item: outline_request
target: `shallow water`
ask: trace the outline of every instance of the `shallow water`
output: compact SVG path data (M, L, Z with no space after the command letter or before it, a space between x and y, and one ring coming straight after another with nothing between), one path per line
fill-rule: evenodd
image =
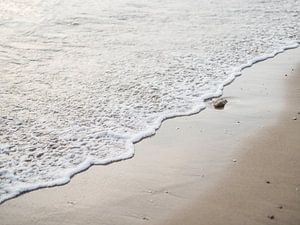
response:
M164 118L172 116L193 113L204 107L203 99L221 94L221 88L238 74L242 65L253 62L280 51L287 46L296 46L299 39L299 18L300 4L295 0L255 0L251 1L233 0L224 1L184 0L149 1L143 0L89 0L85 1L41 0L2 0L0 6L0 202L17 195L21 192L45 186L66 183L72 175L94 163L103 164L133 156L133 147L132 143L155 132Z

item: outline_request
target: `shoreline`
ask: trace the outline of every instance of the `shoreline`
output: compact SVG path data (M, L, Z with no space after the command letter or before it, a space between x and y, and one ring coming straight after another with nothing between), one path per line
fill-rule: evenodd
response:
M221 180L228 175L226 171L231 171L233 166L239 165L240 161L232 162L236 158L236 153L243 154L240 149L246 138L254 134L259 130L276 123L285 109L285 84L281 79L287 80L283 74L275 81L270 82L270 75L259 81L252 78L248 84L241 83L251 79L244 74L257 71L266 64L278 63L283 68L293 58L299 58L299 49L290 50L273 58L242 71L243 75L224 89L224 95L229 101L224 110L215 110L210 107L198 114L187 117L178 117L174 119L165 121L155 135L136 144L136 155L132 159L104 166L94 166L84 173L76 175L68 185L42 189L19 196L0 205L0 216L6 224L28 224L42 220L44 224L51 224L55 221L64 224L82 224L80 220L84 221L88 220L92 224L102 223L107 224L159 224L165 221L175 224L171 218L184 212L183 208L188 205L188 209L198 208L190 205L200 195L208 195L211 188L215 188ZM266 87L281 92L274 95L269 93L265 96L275 100L276 104L266 107L257 107L263 109L268 108L271 112L260 116L258 111L251 109L256 104L263 104L259 93L255 96L249 96L251 85L255 89L261 90L263 94ZM272 83L273 87L259 86L262 81ZM232 150L228 151L218 149L228 144ZM257 115L248 122L243 121L247 118L247 115ZM240 101L246 96L248 91L248 102ZM188 218L178 216L187 224ZM246 86L241 91L239 86ZM294 64L300 62L294 59ZM288 79L292 74L287 75ZM277 102L278 94L280 98Z
M135 154L135 148L134 146L145 139L150 138L155 135L166 120L174 119L187 116L192 116L196 115L205 110L210 101L217 98L223 96L224 88L232 84L237 78L241 76L244 70L253 66L258 63L260 63L273 58L280 54L284 53L287 51L299 48L300 42L295 40L296 41L291 42L284 47L272 53L259 56L256 57L252 60L236 68L232 71L230 75L217 90L214 94L209 94L204 97L203 103L196 106L191 110L181 114L167 115L163 118L159 118L156 122L151 128L136 135L126 142L126 148L130 149L124 153L119 159L106 159L98 161L94 159L89 158L72 170L68 171L66 176L54 181L49 182L45 183L35 183L33 187L22 187L21 189L26 191L16 191L19 193L12 193L7 197L0 199L0 205L9 200L19 197L19 196L39 189L48 188L65 185L69 183L73 177L89 169L93 166L104 166L133 158Z
M233 68L228 78L219 86L217 90L214 94L211 93L203 96L203 103L193 107L190 111L185 112L181 114L165 115L164 117L158 118L154 125L148 129L134 136L126 142L126 148L130 149L124 153L120 158L114 159L106 159L97 161L97 160L89 157L75 168L71 169L67 171L65 177L60 177L59 179L44 183L36 183L32 186L29 185L28 187L24 185L20 188L18 188L22 190L15 191L18 193L10 193L9 197L6 197L0 200L0 205L7 201L11 199L16 198L21 195L40 189L52 187L65 185L69 183L73 177L87 170L93 166L104 166L133 158L135 154L135 145L142 141L155 135L163 124L164 121L181 117L197 115L201 112L206 109L207 105L211 100L222 96L224 91L225 87L230 85L239 77L240 77L245 69L250 68L256 64L273 58L280 54L284 53L287 51L299 48L300 42L296 40L294 40L274 52L258 56L237 67Z

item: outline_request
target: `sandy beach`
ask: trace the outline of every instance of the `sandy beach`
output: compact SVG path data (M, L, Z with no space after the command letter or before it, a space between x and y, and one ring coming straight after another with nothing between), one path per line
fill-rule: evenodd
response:
M70 183L66 185L33 191L7 201L0 205L0 225L30 224L53 225L98 224L107 225L164 224L174 225L185 224L252 224L300 224L300 138L300 48L277 55L275 58L257 64L243 71L242 76L225 88L223 96L229 101L224 110L217 110L212 107L211 102L207 102L207 108L197 115L177 118L165 121L157 134L140 142L135 145L135 156L131 159L104 166L93 166L88 170L73 177Z

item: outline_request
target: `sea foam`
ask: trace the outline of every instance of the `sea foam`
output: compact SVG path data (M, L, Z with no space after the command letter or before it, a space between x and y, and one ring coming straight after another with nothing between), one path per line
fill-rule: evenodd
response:
M205 108L205 100L222 94L223 87L233 81L235 77L240 75L242 69L262 60L272 57L288 48L296 48L299 43L299 4L296 0L244 1L240 0L220 1L186 1L181 0L159 1L116 0L90 1L24 1L5 0L0 3L0 106L0 203L21 193L38 188L67 183L73 175L95 164L104 164L132 157L135 153L133 144L148 136L153 135L165 119L180 116L194 114Z

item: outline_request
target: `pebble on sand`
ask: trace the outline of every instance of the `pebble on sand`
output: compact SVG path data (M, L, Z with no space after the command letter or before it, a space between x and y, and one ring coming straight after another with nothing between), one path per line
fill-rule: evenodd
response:
M215 108L216 109L223 109L227 103L228 101L225 99L221 98L219 99L218 99L214 101L213 100L213 104Z
M275 217L274 215L269 215L268 218L272 220L276 218Z
M297 120L297 117L293 117L293 120Z

